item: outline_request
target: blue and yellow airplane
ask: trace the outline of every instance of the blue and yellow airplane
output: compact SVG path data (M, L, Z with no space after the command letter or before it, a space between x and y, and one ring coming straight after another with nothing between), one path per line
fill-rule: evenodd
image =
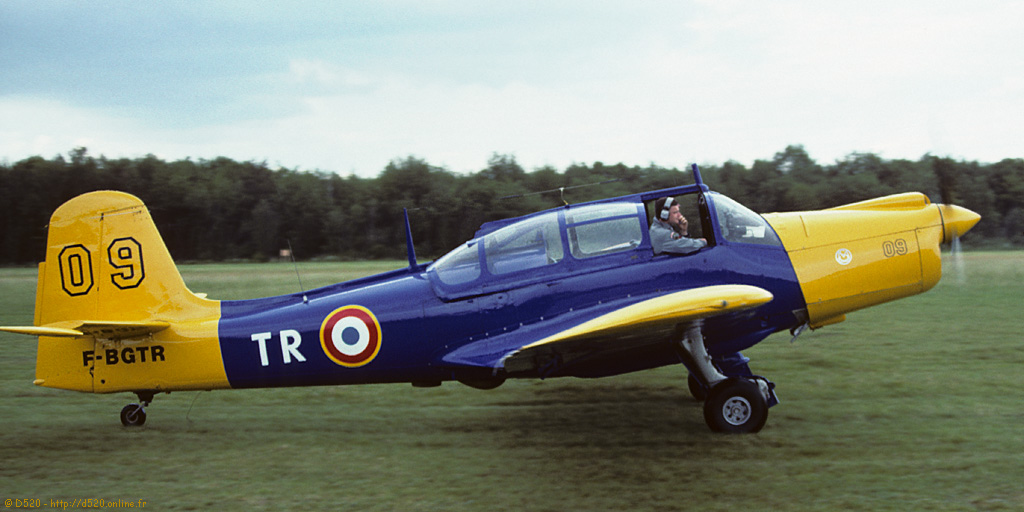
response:
M564 207L482 225L475 237L429 265L417 263L406 218L409 268L296 294L242 301L214 301L187 289L143 202L127 193L104 191L80 195L57 208L49 222L46 258L39 266L34 326L0 329L39 337L35 385L93 393L135 392L139 399L120 412L124 426L142 425L155 394L177 391L289 386L394 383L433 386L451 380L488 390L510 378L601 377L681 363L689 370L689 391L704 402L705 421L715 432L758 432L766 422L768 408L777 403L773 382L753 374L740 352L778 331L812 329L843 321L846 313L929 290L941 277L940 244L967 232L981 217L965 208L932 203L920 192L888 196L820 211L758 215L726 196L710 191L693 165L694 184ZM692 215L691 228L708 243L689 255L655 254L649 232L655 200L671 196Z

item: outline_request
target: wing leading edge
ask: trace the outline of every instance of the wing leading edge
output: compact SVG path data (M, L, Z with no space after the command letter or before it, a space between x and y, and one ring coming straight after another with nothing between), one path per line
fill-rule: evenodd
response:
M676 292L652 298L609 312L537 341L523 346L505 357L501 364L507 371L514 372L538 368L553 357L560 356L563 362L596 353L605 353L624 350L647 343L652 339L664 339L680 324L753 308L771 301L774 295L762 288L746 285L716 285Z
M551 320L565 326L555 331L538 324L501 337L484 340L463 347L443 358L448 362L461 365L486 366L504 370L511 374L541 369L556 359L561 365L597 354L608 354L632 349L664 341L672 335L677 325L754 308L771 301L774 295L762 288L746 285L716 285L675 292L651 298L588 317L577 312L575 321Z

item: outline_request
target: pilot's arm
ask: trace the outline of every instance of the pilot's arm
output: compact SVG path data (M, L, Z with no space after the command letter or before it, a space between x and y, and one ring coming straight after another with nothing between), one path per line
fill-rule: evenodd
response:
M696 251L706 246L706 241L702 239L693 239L684 237L680 237L669 227L660 222L655 221L649 232L652 245L655 254L667 253L684 254L688 254Z

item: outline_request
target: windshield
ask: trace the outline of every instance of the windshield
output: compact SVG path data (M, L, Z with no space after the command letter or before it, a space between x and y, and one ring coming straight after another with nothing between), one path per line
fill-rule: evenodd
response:
M781 242L773 230L762 217L735 201L723 195L715 193L709 193L712 198L722 236L728 241L732 242L779 246L781 246Z

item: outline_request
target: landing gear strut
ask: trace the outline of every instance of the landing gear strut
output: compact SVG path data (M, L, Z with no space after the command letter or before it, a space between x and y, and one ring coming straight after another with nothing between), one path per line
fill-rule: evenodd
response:
M146 414L145 407L148 407L154 396L154 392L136 392L140 403L131 403L125 406L121 411L120 415L121 423L126 427L140 427L145 424L146 418Z
M704 402L704 414L705 420L710 429L717 432L734 433L755 433L762 429L767 419L768 407L768 398L771 394L771 385L764 379L740 377L728 377L720 372L713 362L705 347L699 323L687 325L678 342L678 352L685 365L690 371L688 378L688 388L696 400Z

